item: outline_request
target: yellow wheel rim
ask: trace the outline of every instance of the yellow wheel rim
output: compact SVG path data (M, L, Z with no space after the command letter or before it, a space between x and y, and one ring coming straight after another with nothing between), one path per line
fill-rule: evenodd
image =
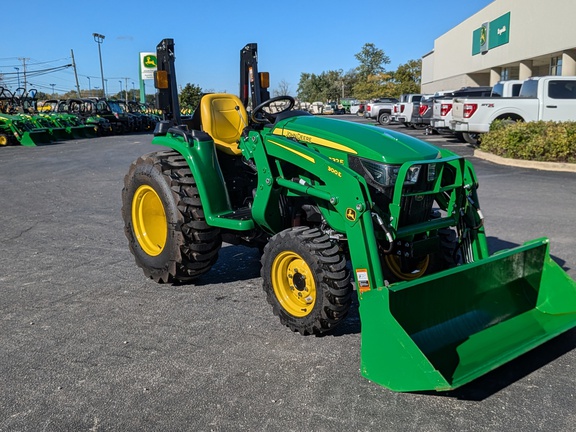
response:
M7 137L4 135L0 135L0 145L2 146L7 145L8 141Z
M284 251L275 258L271 270L271 276L274 292L276 297L286 312L295 317L301 318L307 316L312 310L316 301L316 287L313 274L310 268L304 260L296 253L289 251Z
M136 191L132 203L132 215L133 229L137 240L144 252L151 256L157 256L162 252L165 246L168 232L165 211L161 199L153 188L147 185L142 185Z
M387 265L390 270L395 276L401 280L409 281L414 280L424 275L428 268L430 261L429 255L419 262L415 268L410 272L402 272L400 258L396 256L392 255L385 255L384 259Z

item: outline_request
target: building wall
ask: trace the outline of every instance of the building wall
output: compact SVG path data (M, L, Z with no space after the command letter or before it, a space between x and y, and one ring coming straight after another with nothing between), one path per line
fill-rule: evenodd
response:
M525 78L550 74L550 62L552 57L560 57L562 61L562 75L576 75L576 0L527 0L517 1L495 0L483 9L434 41L434 50L422 58L422 93L428 93L459 88L465 86L492 85L502 78ZM510 12L508 43L493 48L482 54L473 55L474 32L484 23L492 21Z

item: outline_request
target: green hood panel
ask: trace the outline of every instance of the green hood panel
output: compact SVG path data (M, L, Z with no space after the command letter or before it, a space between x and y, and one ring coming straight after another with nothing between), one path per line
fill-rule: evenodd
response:
M275 135L282 135L289 138L295 138L300 142L341 151L346 153L381 162L393 164L401 164L408 161L421 160L431 160L439 157L439 149L428 143L401 133L374 126L323 117L309 116L298 116L289 118L278 123L271 132Z

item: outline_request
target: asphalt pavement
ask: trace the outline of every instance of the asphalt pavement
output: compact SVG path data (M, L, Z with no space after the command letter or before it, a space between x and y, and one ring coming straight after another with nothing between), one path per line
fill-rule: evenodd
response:
M215 268L191 285L161 285L145 278L129 251L120 214L122 181L133 159L159 148L151 145L151 134L75 140L36 148L0 147L0 234L0 432L9 431L516 431L572 431L576 429L576 330L572 330L455 391L440 393L394 393L361 377L359 369L361 324L356 308L336 332L322 337L303 337L281 325L267 304L261 283L258 251L232 246L223 248ZM576 279L576 240L574 236L576 205L576 174L505 167L472 158L480 180L480 197L492 251L509 247L537 237L549 236L554 259ZM429 137L434 143L471 156L473 148L443 137Z

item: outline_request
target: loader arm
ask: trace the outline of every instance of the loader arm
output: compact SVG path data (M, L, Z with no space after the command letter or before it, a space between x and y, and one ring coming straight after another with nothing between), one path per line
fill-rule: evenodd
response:
M328 225L349 240L350 253L355 268L362 270L362 278L371 281L367 288L384 285L384 280L378 254L378 248L375 240L368 189L364 179L351 169L294 140L277 135L262 138L259 132L253 131L240 145L244 155L248 159L253 158L258 169L258 184L251 215L256 223L271 233L280 231L278 201L279 194L285 194L289 196L313 197ZM298 177L285 175L289 171L293 174L294 167L298 167Z

